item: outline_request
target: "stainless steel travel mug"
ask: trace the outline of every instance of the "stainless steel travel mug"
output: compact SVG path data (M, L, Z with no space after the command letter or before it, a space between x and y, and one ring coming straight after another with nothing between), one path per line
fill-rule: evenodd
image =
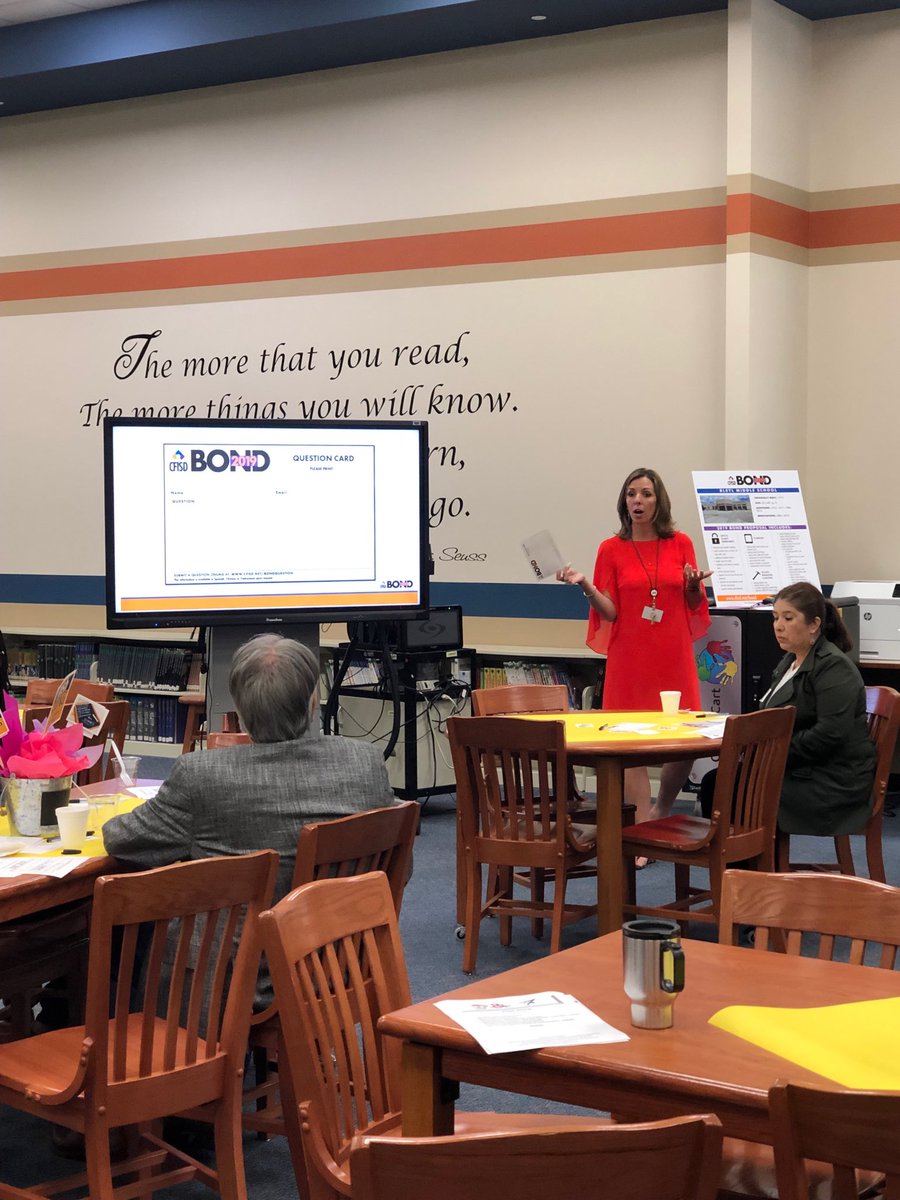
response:
M674 921L646 918L625 922L622 929L623 937L624 989L631 1002L631 1017L633 1026L649 1029L664 1029L672 1026L675 997L684 987L684 956L681 948L678 924Z

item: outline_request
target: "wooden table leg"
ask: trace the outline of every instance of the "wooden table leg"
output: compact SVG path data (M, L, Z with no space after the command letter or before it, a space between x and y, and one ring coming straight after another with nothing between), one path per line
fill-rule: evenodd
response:
M620 929L622 924L623 883L622 840L623 768L621 762L611 757L597 759L596 772L597 804L597 839L598 843L597 866L597 910L598 936Z
M457 1085L443 1081L440 1074L441 1049L417 1043L404 1043L402 1059L403 1136L418 1137L452 1135L454 1131L454 1102L458 1089Z

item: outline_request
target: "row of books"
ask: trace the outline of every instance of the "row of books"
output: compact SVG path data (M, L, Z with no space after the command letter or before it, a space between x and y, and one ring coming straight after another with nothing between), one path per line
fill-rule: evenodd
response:
M511 685L534 684L563 684L568 689L571 706L576 707L573 685L567 671L551 663L539 663L509 660L498 665L490 665L480 666L478 670L479 687L486 688Z
M97 674L100 680L111 682L115 687L158 688L185 691L193 654L192 649L181 647L160 647L133 642L123 643L101 643L99 647Z
M89 679L95 655L95 645L91 642L48 642L29 646L13 644L9 650L9 671L12 678L24 679L35 678L62 678L74 669L78 678Z
M174 743L183 741L187 710L185 706L179 703L176 696L148 696L139 695L128 697L131 708L127 736L129 740L144 742Z

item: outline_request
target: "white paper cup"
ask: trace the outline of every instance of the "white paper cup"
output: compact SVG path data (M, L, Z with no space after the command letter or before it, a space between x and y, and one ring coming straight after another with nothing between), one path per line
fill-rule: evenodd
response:
M87 834L89 806L85 804L75 804L56 809L56 816L63 850L76 851L81 851Z
M681 691L661 691L660 695L661 709L663 713L670 714L674 714L679 711L681 696Z

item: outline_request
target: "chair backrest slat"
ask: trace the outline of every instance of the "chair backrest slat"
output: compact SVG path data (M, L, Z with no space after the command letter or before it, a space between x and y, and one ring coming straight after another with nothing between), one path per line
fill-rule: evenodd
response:
M478 689L474 689L471 694L472 711L474 716L486 716L544 712L565 712L570 708L568 690L564 684L520 684Z

